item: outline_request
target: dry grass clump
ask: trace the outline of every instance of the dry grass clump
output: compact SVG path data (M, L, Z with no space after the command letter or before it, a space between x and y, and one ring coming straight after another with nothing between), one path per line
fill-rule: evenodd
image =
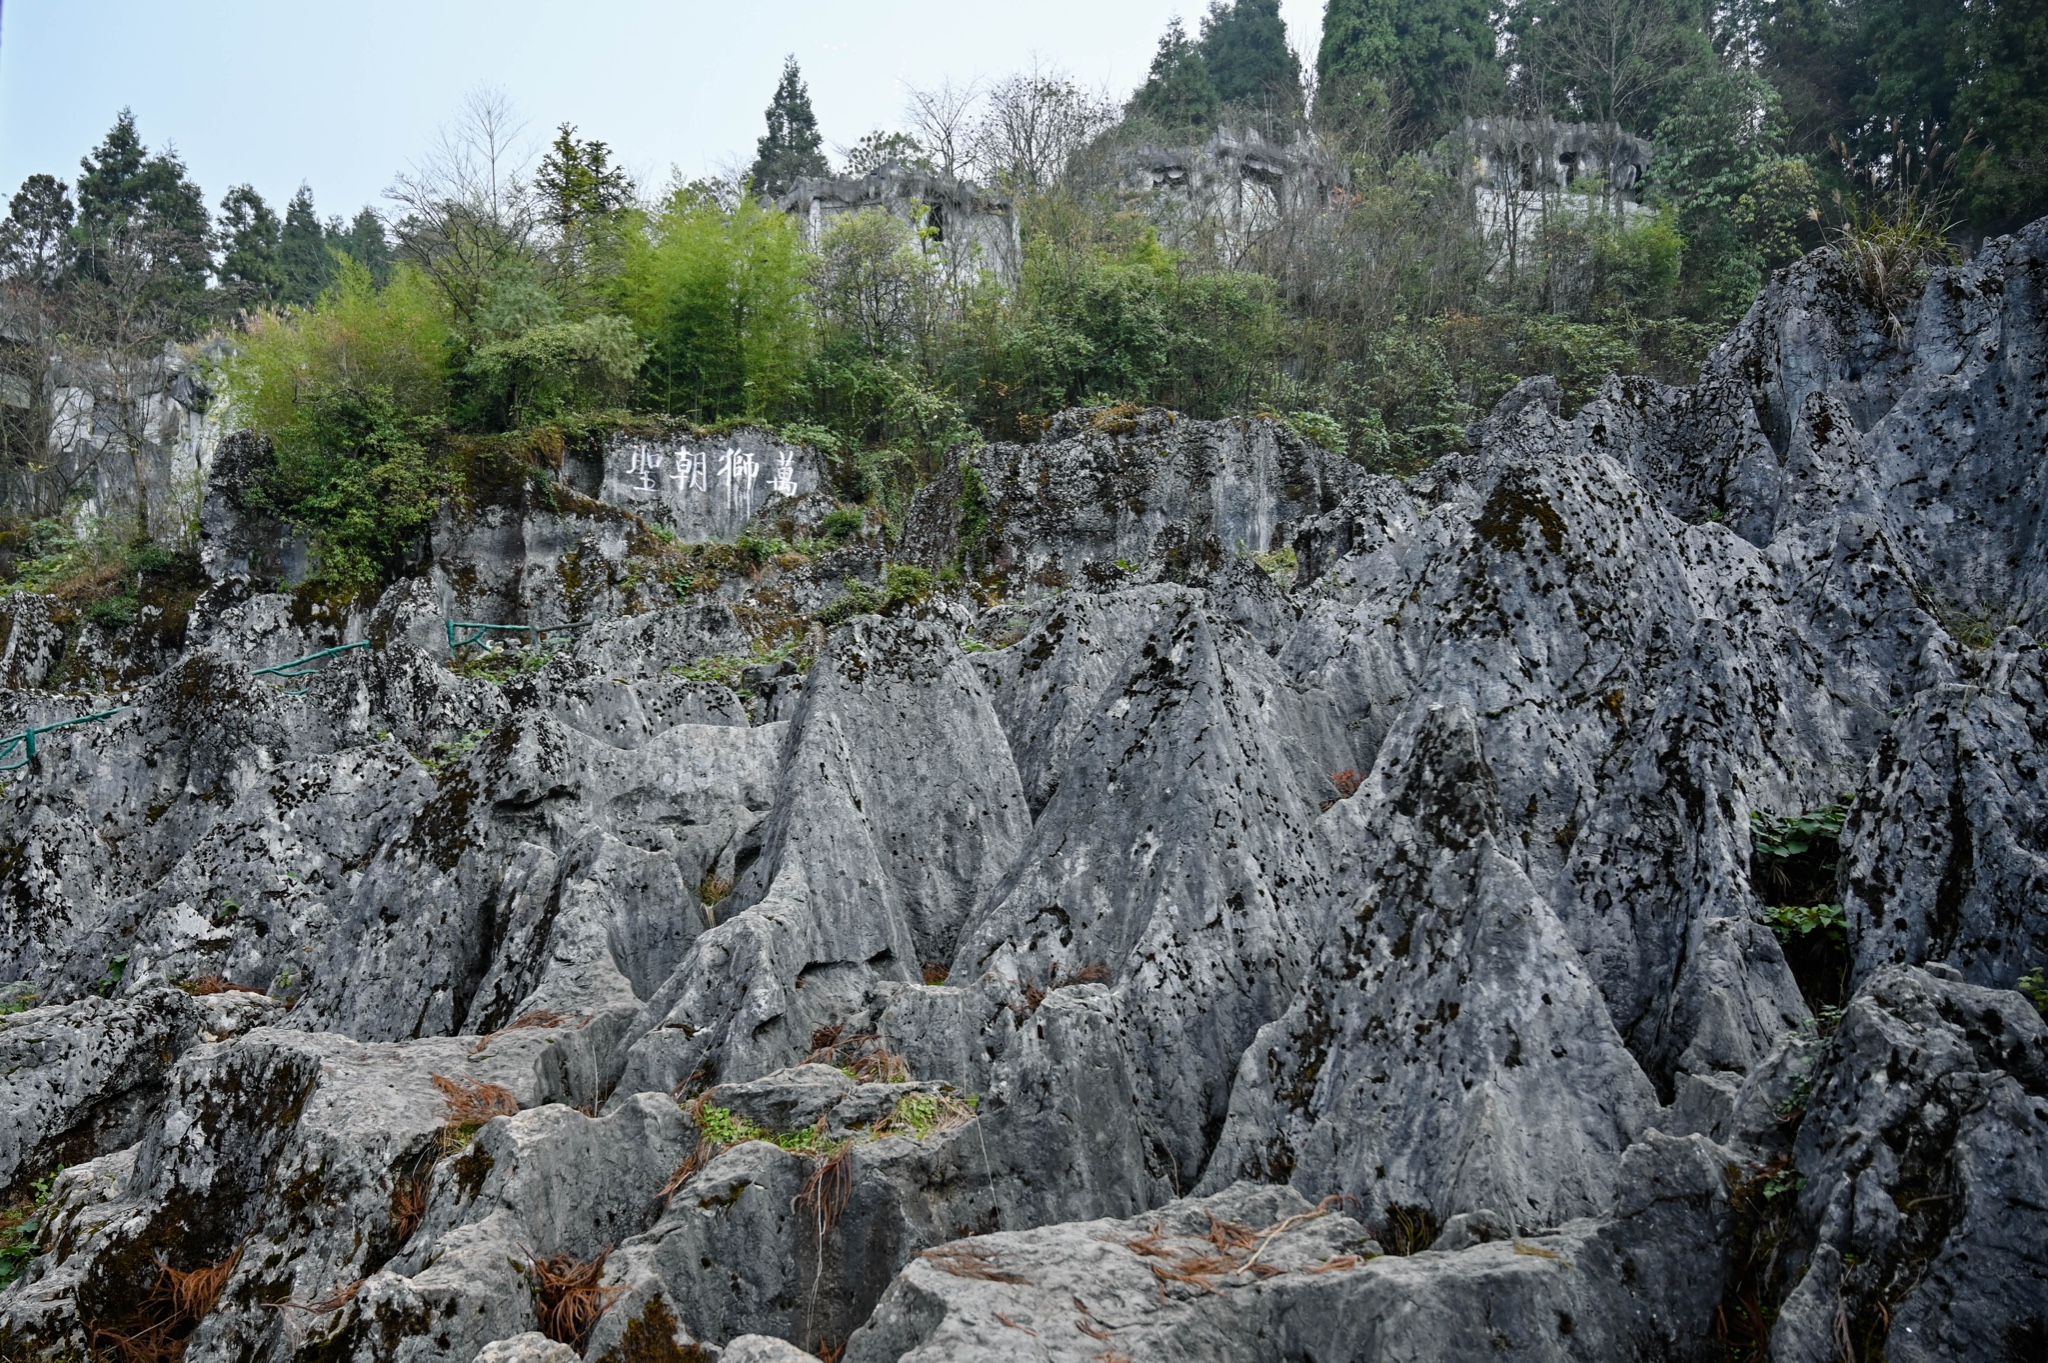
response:
M1215 1294L1218 1281L1241 1273L1255 1279L1281 1275L1285 1270L1260 1261L1281 1235L1327 1215L1345 1200L1341 1195L1330 1195L1309 1210L1259 1229L1209 1216L1209 1230L1199 1237L1180 1237L1176 1244L1156 1221L1150 1233L1130 1240L1115 1241L1139 1256L1155 1260L1148 1266L1161 1283L1180 1283ZM1337 1263L1332 1259L1315 1271L1327 1271Z
M484 1034L470 1052L473 1056L481 1053L500 1037L514 1031L558 1027L574 1024L580 1026L587 1023L588 1018L573 1016L553 1010L542 1009L529 1012L518 1017L506 1026Z
M901 1083L910 1081L911 1077L906 1058L887 1049L885 1038L875 1033L858 1033L846 1036L840 1023L814 1029L811 1051L805 1063L826 1064L843 1070L860 1083Z
M1858 293L1880 314L1894 343L1903 343L1906 329L1901 315L1920 293L1932 265L1954 263L1958 256L1948 234L1951 225L1938 204L1911 192L1881 207L1861 207L1837 194L1836 202L1844 218L1832 235L1832 243Z
M431 1080L444 1096L446 1116L441 1136L441 1145L445 1154L464 1147L486 1123L496 1116L516 1114L520 1109L516 1096L504 1086L481 1081L456 1079L433 1073Z
M390 1202L392 1216L393 1232L400 1246L409 1240L424 1218L429 1203L430 1187L427 1178L399 1179L394 1186Z
M921 1251L917 1257L925 1259L944 1272L957 1277L1002 1283L1021 1284L1031 1282L1027 1277L996 1268L993 1261L1000 1252L992 1248L984 1248L955 1243Z
M190 1270L175 1269L160 1255L156 1259L160 1274L148 1295L141 1301L128 1331L101 1328L94 1332L94 1344L109 1351L123 1363L182 1363L192 1332L215 1308L242 1255L239 1248L221 1262Z
M1035 1012L1052 991L1083 984L1109 982L1113 976L1108 966L1099 962L1087 965L1067 974L1064 963L1056 960L1051 965L1047 984L1041 986L1035 976L1025 976L1020 986L1021 1008L1014 1002L1010 1005L1013 1011L1024 1013Z
M579 1350L590 1329L625 1289L622 1285L602 1286L600 1281L608 1254L608 1250L584 1262L565 1254L532 1258L526 1267L538 1298L537 1313L543 1335Z
M792 1204L796 1209L808 1209L812 1214L819 1243L832 1230L850 1202L853 1185L851 1150L849 1146L839 1149L826 1158L815 1162L808 1178Z

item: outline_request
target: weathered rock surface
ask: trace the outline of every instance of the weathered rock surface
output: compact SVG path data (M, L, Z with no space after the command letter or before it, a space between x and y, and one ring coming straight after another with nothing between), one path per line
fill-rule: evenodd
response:
M0 1355L59 1358L132 1341L200 1363L664 1363L724 1357L1382 1359L1779 1357L2034 1358L2048 1337L2048 1033L2019 985L2048 961L2048 809L2040 769L2048 707L2037 604L2048 597L2048 224L1933 274L1899 341L1825 256L1782 273L1688 389L1617 379L1568 422L1548 381L1529 380L1472 430L1472 449L1406 481L1366 476L1265 419L1209 423L1113 408L1063 414L1040 442L959 450L887 547L867 532L814 557L705 543L706 582L677 586L674 552L621 491L563 466L560 449L489 443L410 574L373 602L338 608L292 589L305 552L236 501L261 444L224 444L204 514L210 586L175 629L77 638L31 597L0 610L0 728L120 711L46 736L0 797L0 1175L33 1230L20 1280L0 1290ZM1810 860L1804 911L1842 906L1840 948L1780 945L1754 817L1822 810L1853 792L1846 823ZM531 652L449 660L448 621L584 625ZM831 499L800 481L754 526L822 527ZM342 643L363 643L291 682L260 669Z

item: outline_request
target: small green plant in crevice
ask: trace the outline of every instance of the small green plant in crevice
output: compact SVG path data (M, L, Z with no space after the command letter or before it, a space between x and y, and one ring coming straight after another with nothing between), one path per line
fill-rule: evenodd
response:
M885 566L883 585L878 589L851 577L845 581L846 594L819 610L813 618L820 624L830 627L862 614L883 614L899 606L917 604L930 595L937 585L937 578L928 570L913 565L892 563Z
M23 992L0 1000L0 1017L21 1013L37 1007L40 1001L40 995L30 992Z
M1262 570L1272 576L1284 578L1290 583L1297 573L1299 566L1297 551L1290 545L1264 553L1252 555L1252 560Z
M850 539L859 538L865 527L865 516L860 509L853 507L839 507L823 516L818 526L818 539L826 546L837 548Z
M944 1093L909 1093L899 1100L893 1112L873 1129L873 1135L908 1134L919 1140L964 1125L977 1115L978 1099L971 1097L963 1099Z
M1846 912L1841 904L1772 905L1764 910L1764 920L1781 943L1790 945L1796 938L1819 934L1836 947L1846 947Z
M112 997L119 986L127 968L130 958L124 954L112 958L101 979L95 987L95 992L104 997Z
M2017 987L2034 1005L2044 1016L2048 1016L2048 969L2038 968L2019 977Z
M1849 796L1841 803L1831 804L1820 809L1782 816L1763 811L1751 811L1753 852L1759 856L1782 862L1790 861L1820 848L1831 852L1847 819Z
M1752 850L1751 883L1765 903L1761 917L1777 938L1810 1008L1836 1007L1845 1002L1851 956L1847 917L1836 896L1840 836L1854 795L1845 795L1838 803L1787 815L1758 810L1751 813Z
M1734 1261L1716 1316L1716 1331L1728 1359L1759 1363L1770 1357L1770 1336L1780 1305L1791 1288L1789 1256L1781 1253L1792 1233L1797 1199L1785 1195L1797 1191L1802 1181L1788 1158L1781 1157L1763 1165L1728 1167L1729 1205L1733 1221Z
M1921 602L1952 641L1973 652L1983 652L1992 648L2001 634L2009 627L2027 628L2038 616L2038 603L2028 602L2016 604L2008 602L1980 601L1970 605L1956 605L1935 601Z
M752 693L741 685L744 671L747 667L778 664L798 656L799 648L795 642L772 648L757 647L751 655L729 654L708 656L687 664L672 666L669 670L685 680L726 686L746 700Z
M727 1108L704 1104L695 1108L693 1117L702 1138L722 1147L759 1140L796 1154L815 1155L832 1153L848 1144L847 1140L834 1141L826 1135L822 1126L806 1127L791 1131L776 1131L759 1125Z
M434 744L429 755L418 759L424 767L438 775L459 764L473 753L491 732L490 728L479 728L468 732L456 739Z
M508 647L487 650L468 658L451 660L448 668L458 676L485 680L500 686L518 677L541 671L556 655L552 649Z
M35 1257L58 1175L62 1173L62 1167L32 1184L32 1194L0 1212L0 1291L12 1285L26 1270Z

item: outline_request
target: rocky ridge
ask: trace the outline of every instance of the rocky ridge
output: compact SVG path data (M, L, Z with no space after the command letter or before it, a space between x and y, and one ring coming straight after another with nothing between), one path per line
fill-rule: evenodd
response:
M766 1359L1187 1359L2036 1358L2048 1339L2048 1031L2019 981L2048 962L2048 821L2039 769L2048 714L2038 612L2048 597L2048 224L1933 274L1900 342L1825 254L1780 275L1689 389L1618 378L1568 421L1549 380L1528 380L1473 430L1473 450L1405 482L1368 476L1266 420L1205 423L1118 408L1065 413L1037 444L962 449L910 510L899 542L738 563L669 605L641 569L662 551L637 515L523 474L443 516L421 569L368 606L331 610L275 588L276 535L234 504L234 471L259 452L229 442L207 500L209 586L174 646L60 638L35 600L7 604L0 728L128 708L50 736L3 790L0 1180L20 1210L0 1247L0 1356L442 1363ZM443 621L596 622L502 668L450 667ZM104 662L101 694L42 691L60 656ZM313 676L282 687L254 669L357 640ZM768 503L760 527L816 516L802 496Z

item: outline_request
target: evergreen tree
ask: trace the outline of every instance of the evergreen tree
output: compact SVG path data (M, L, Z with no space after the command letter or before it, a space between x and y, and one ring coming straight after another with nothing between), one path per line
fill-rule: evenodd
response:
M1387 96L1399 72L1401 54L1396 22L1398 0L1328 0L1317 62L1318 102L1330 113L1338 105L1353 106Z
M829 175L829 166L822 150L822 137L795 56L786 57L781 77L766 112L767 131L757 144L757 156L748 174L749 187L755 195L769 199L787 193L800 177Z
M1375 110L1390 112L1409 141L1432 141L1465 114L1497 108L1503 82L1487 0L1329 0L1318 58L1318 99L1329 123L1341 126Z
M212 266L210 223L201 189L188 178L183 163L170 151L151 156L140 138L132 112L124 109L100 146L83 158L77 187L76 268L80 276L106 285L120 273L123 287L138 290L148 303L171 309L192 322L205 307L205 288Z
M282 301L299 306L312 305L334 278L334 263L328 251L327 235L316 213L311 188L302 183L288 204L280 235L278 259L283 278Z
M574 124L560 124L557 137L543 158L534 184L541 202L541 218L559 232L568 233L583 225L610 220L632 203L634 188L630 175L611 164L609 146L600 140L577 140Z
M1216 126L1220 102L1199 48L1189 39L1178 17L1173 19L1162 37L1145 83L1132 97L1128 115L1151 125L1170 137L1202 136Z
M285 282L279 259L281 225L277 216L253 187L246 184L232 188L221 200L217 236L222 251L217 271L220 284L238 307L257 307L277 301Z
M365 205L339 237L330 237L330 244L366 268L376 286L382 288L389 282L392 268L392 249L382 221L374 210Z
M578 140L574 125L560 124L557 137L543 158L535 182L541 219L553 232L552 251L561 284L586 283L616 262L621 216L633 201L634 185L625 171L612 165L610 147L596 139Z
M1978 140L1969 153L1968 182L1964 204L1974 221L1989 230L2012 230L2048 212L2048 5L2035 3L1968 6L1961 67L1965 75L1954 105L1955 124ZM1949 145L1960 142L1951 131Z
M1831 139L1850 136L1860 119L1859 106L1867 100L1871 78L1867 49L1857 6L1838 0L1762 0L1742 14L1740 22L1756 55L1757 69L1777 92L1790 150L1801 153L1826 154Z
M8 216L0 225L0 271L8 277L46 288L58 284L71 258L71 237L76 215L67 184L41 172L28 177L10 202Z
M1288 117L1301 113L1301 73L1299 63L1288 43L1277 0L1215 0L1203 21L1199 47L1206 70L1221 104Z

